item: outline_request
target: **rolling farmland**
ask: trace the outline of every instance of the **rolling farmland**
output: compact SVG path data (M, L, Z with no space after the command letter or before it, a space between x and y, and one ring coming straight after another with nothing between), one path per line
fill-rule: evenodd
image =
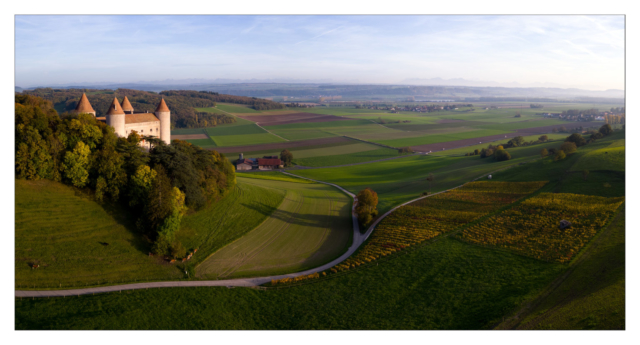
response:
M240 186L253 185L285 193L283 202L270 213L269 217L259 226L238 240L221 249L209 257L196 268L196 275L201 278L214 279L288 273L315 267L332 260L346 250L352 238L351 199L340 191L327 185L244 178L238 178Z

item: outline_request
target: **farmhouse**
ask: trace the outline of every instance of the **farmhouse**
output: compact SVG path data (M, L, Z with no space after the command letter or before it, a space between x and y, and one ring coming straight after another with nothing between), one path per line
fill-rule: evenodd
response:
M170 110L162 98L154 113L134 113L134 110L126 95L121 106L117 98L114 99L107 112L105 117L97 117L96 119L104 122L113 127L116 134L120 137L127 137L133 130L145 137L159 138L167 144L170 144ZM84 92L75 110L76 113L87 113L96 116L96 112L92 107L86 95ZM151 144L142 140L139 144L144 147L149 147Z
M272 170L276 169L283 168L283 164L281 160L276 156L265 156L262 158L244 158L242 152L236 162L236 171L259 170Z

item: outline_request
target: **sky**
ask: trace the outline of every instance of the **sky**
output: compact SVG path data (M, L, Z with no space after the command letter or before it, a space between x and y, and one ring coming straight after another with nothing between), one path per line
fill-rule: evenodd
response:
M624 89L625 65L625 16L301 16L17 16L15 20L15 86L74 85L85 83L123 83L189 79L286 80L315 80L331 82L397 84L422 83L421 79L441 78L446 80L460 78L480 83L491 82L512 86L572 87L593 90Z

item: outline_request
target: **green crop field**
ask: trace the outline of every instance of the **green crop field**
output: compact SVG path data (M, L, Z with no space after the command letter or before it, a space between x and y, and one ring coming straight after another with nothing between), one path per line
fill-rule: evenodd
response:
M509 131L495 130L475 130L473 131L469 131L439 135L428 135L420 137L409 138L388 140L377 140L374 142L394 147L416 146L444 142L488 136L511 133Z
M570 169L575 171L590 170L602 170L625 171L625 146L624 139L614 142L609 146L589 153L580 158L580 160Z
M349 246L353 233L351 217L351 198L334 187L316 183L311 184L271 180L244 178L237 178L242 185L255 185L285 194L283 202L271 211L269 217L259 226L238 240L221 249L209 257L196 268L197 277L212 279L288 273L295 272L319 266L341 255Z
M309 122L297 123L280 125L264 126L269 130L283 130L302 129L317 128L315 129L324 128L346 127L363 126L374 125L373 123L367 120L361 120L355 119L353 120L342 120L322 122Z
M259 111L253 109L243 105L236 104L232 104L218 103L216 107L214 108L205 108L208 109L212 109L214 113L216 109L217 110L221 110L225 112L232 113L238 113L242 114L249 113L259 113Z
M289 129L269 130L273 133L277 135L292 141L314 139L323 138L336 136L337 135L320 129L316 129L312 128L310 129Z
M365 188L370 187L379 194L379 209L381 213L403 202L417 197L423 192L429 190L429 183L425 179L429 173L433 173L436 179L432 184L432 192L448 189L462 184L487 173L529 160L539 158L539 150L550 145L540 144L529 146L509 149L512 159L508 161L497 162L491 158L482 159L478 156L468 157L456 157L423 155L345 167L302 170L294 171L297 175L337 184L350 191L356 193ZM561 145L558 141L553 147Z
M231 126L225 126L211 127L206 129L206 130L210 137L238 135L263 134L267 132L263 129L252 123L250 124L239 125Z
M261 134L227 135L229 136L218 136L212 137L212 139L218 147L222 147L239 146L260 144L271 143L284 142L286 141L272 134L266 132Z
M451 155L463 155L467 153L470 153L477 149L487 148L489 144L496 146L501 143L506 143L512 138L508 138L499 140L483 142L482 144L478 144L470 146L453 149L442 151L435 151L429 155L442 155L446 156ZM543 146L547 148L551 147L555 147L560 145L568 135L564 133L550 133L546 134L550 142ZM538 139L542 134L537 134L533 135L523 136L523 137L526 142L530 141L534 141Z
M306 158L294 158L293 163L297 165L311 167L318 167L342 165L364 162L394 157L398 157L400 155L396 150L378 147L377 149L362 151L358 151L346 154L337 154L344 152L341 150L333 152L336 154L324 156L318 156Z
M246 173L240 172L236 172L236 176L239 177L258 179L272 180L281 181L291 182L304 183L314 184L315 182L305 179L283 174L283 173L276 171L255 171L257 172Z
M147 256L152 245L142 240L140 234L135 232L134 219L119 207L106 205L104 208L73 188L59 183L45 180L35 181L16 180L15 261L15 283L17 288L63 288L109 284L147 279L172 279L181 278L183 274L173 266L167 265ZM32 264L41 265L38 269L31 269Z

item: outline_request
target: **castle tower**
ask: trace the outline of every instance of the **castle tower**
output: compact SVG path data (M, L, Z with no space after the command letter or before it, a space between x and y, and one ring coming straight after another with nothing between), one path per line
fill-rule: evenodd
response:
M125 137L125 114L120 104L115 97L114 100L110 106L108 111L106 115L106 121L107 125L112 126L116 134L120 137Z
M74 112L78 114L81 113L87 113L91 114L95 117L96 116L96 112L95 111L92 107L85 93L83 93L83 94L74 111Z
M163 98L155 111L156 116L160 121L160 139L169 145L171 141L171 132L170 111L165 102Z
M125 114L133 114L134 112L134 110L132 106L127 97L126 95L122 103L122 108Z

